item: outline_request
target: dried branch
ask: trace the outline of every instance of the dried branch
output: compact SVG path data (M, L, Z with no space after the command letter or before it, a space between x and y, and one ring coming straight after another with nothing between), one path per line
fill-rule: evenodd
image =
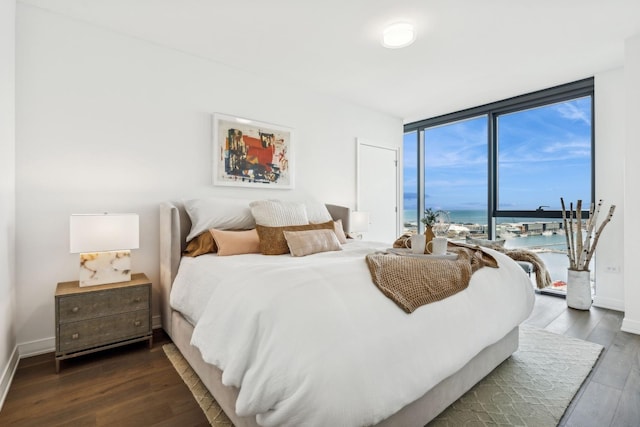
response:
M589 212L589 216L586 227L586 234L584 238L583 250L582 250L579 261L578 260L578 265L583 265L591 246L591 241L594 229L602 202L602 200L600 200L596 210L594 207L594 202L591 203Z
M590 262L594 253L601 234L607 223L609 223L615 210L615 204L610 207L607 217L600 225L595 232L597 221L603 201L599 200L597 207L592 203L589 210L589 216L586 222L586 227L583 237L582 222L582 201L578 200L576 206L576 210L573 209L573 203L570 203L570 208L568 212L563 198L561 199L563 225L565 228L565 236L567 244L567 254L569 258L569 268L575 270L588 270ZM574 236L574 218L576 219L575 223L576 227Z
M563 198L561 197L562 216L563 222L563 226L565 231L565 235L567 247L567 255L569 259L570 269L575 269L575 263L572 257L571 245L568 226L566 206Z
M577 246L576 247L576 255L575 253L578 268L580 268L580 262L581 264L583 246L582 235L582 200L579 199L577 202L576 209L577 222L576 239Z
M575 269L576 265L577 259L575 251L575 246L574 225L574 221L573 221L575 213L573 207L573 202L570 203L569 220L570 229L569 231L570 235L569 235L571 254L572 263Z
M604 228L610 221L613 215L616 206L612 205L609 210L607 217L601 224L595 234L595 238L594 239L593 244L585 262L585 268L586 270L592 257L594 253L601 234Z

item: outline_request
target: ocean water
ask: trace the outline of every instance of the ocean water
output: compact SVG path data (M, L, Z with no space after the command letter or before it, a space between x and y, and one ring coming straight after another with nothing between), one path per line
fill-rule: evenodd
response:
M452 211L448 211L452 222L455 223L466 224L486 224L487 220L487 216L486 211L478 210L456 210ZM417 223L417 210L404 210L404 222Z
M453 210L448 212L452 223L461 224L487 224L487 215L486 211L480 210ZM500 218L498 222L503 223L533 222L540 221L542 220L539 218L517 218ZM405 223L417 223L417 212L414 210L405 210L403 219Z

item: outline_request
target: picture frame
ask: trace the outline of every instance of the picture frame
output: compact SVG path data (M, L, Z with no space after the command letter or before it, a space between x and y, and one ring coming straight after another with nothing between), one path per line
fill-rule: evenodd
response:
M213 185L271 189L294 189L293 129L287 127L229 115L214 113L213 118Z

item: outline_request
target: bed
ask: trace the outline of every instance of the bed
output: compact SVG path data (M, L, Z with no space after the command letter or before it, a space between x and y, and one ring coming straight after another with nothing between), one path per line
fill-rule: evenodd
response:
M423 426L435 417L512 354L518 348L518 324L527 318L533 307L533 290L527 276L517 264L504 255L488 250L498 261L500 268L482 270L499 270L509 282L507 291L513 287L517 303L509 304L509 321L502 322L500 313L493 310L479 317L477 323L495 325L490 327L480 327L481 331L476 330L477 324L469 324L466 332L455 340L449 340L458 347L465 347L463 360L447 363L448 369L455 366L451 372L433 369L428 375L429 381L437 380L434 384L428 385L426 389L416 394L422 384L409 384L401 390L411 390L412 395L397 397L398 393L392 393L393 404L387 405L386 399L378 403L380 396L370 392L378 382L393 381L396 377L388 375L387 369L378 362L369 363L369 354L378 352L369 350L365 357L360 353L348 358L345 351L344 364L360 360L364 362L356 365L371 365L372 371L361 375L353 390L347 390L341 398L337 392L316 394L318 408L307 405L298 412L309 411L311 421L291 421L290 425L326 425L328 418L323 418L322 412L334 414L333 425L354 425L403 426ZM288 423L293 412L286 406L296 405L298 397L303 392L286 394L270 408L253 405L252 399L259 400L261 387L272 388L274 383L278 383L279 377L283 372L275 370L273 376L256 380L260 375L260 365L249 366L243 371L236 365L230 365L229 358L233 359L234 345L242 347L241 343L230 343L220 340L220 336L211 338L211 343L220 342L230 345L228 349L218 349L219 354L211 356L203 356L198 347L191 344L194 338L201 348L207 339L193 326L200 324L199 330L214 330L219 329L218 334L224 334L223 321L215 317L226 311L230 311L230 317L224 320L247 324L239 327L250 327L257 323L264 322L263 317L259 321L244 322L244 313L249 313L243 306L233 310L226 310L230 304L222 303L214 298L208 303L219 310L220 314L204 310L198 315L183 313L171 306L172 287L178 275L195 277L199 274L184 274L190 269L198 268L193 264L211 264L208 268L223 268L216 258L224 258L213 255L202 257L202 261L185 260L181 269L182 252L186 244L186 238L191 228L191 222L181 202L163 202L160 207L161 265L161 280L160 287L162 326L174 343L231 420L237 426L279 425ZM352 261L339 261L340 265L347 270L336 270L341 275L345 272L352 275L350 268L361 268L366 271L363 253L381 248L379 244L369 246L361 241L344 245L353 245L343 251L347 257L360 257L362 266L351 267ZM445 304L452 304L455 296L447 299L444 304L428 304L440 308L444 314L437 314L445 322L455 323L457 318L464 318L466 312L475 310L473 305L453 309ZM335 418L336 411L329 408L337 400L343 399L346 405L357 409L359 405L365 406L377 401L371 411L365 415L346 413ZM350 209L338 206L326 205L334 221L340 219L348 231L349 225ZM414 345L426 364L437 365L438 358L430 359L432 351L421 345L427 342L416 339ZM372 285L367 298L372 298L372 305L379 305L380 312L392 309L386 307L382 294ZM378 320L370 316L365 319L371 323L372 332L358 333L370 337L368 343L363 344L363 348L376 342L375 329L383 327L374 323ZM428 307L408 315L395 306L398 313L392 316L420 316L432 309ZM473 276L469 288L478 293L478 285L474 284L475 276L497 274L492 271L480 271ZM268 262L275 264L276 259L286 260L280 256L251 255L254 265L259 257L269 258ZM402 368L405 364L395 360L392 367L402 379ZM330 364L342 360L328 354L323 357L322 361ZM333 255L326 255L317 259L331 266ZM261 292L261 289L247 285L243 292ZM315 372L308 377L323 382L323 375ZM227 289L221 283L216 295L226 295ZM489 342L478 347L476 335L483 335L482 339ZM247 391L249 387L240 385L251 381L253 377L254 390ZM444 349L445 358L449 358L448 352L454 349ZM296 364L297 357L284 363ZM368 397L364 399L352 396L362 394ZM241 262L242 258L233 257L236 263ZM219 369L216 365L225 367L226 373ZM342 310L350 316L353 310ZM342 387L348 389L350 385L341 383ZM417 354L402 350L402 354ZM357 420L343 423L342 419ZM300 269L297 263L293 269L295 277L295 269ZM235 409L242 407L239 416ZM336 322L328 322L334 329ZM256 330L250 330L247 335L254 334ZM489 292L504 292L504 290L492 290ZM361 368L354 365L353 370L357 371ZM334 352L343 356L339 349ZM216 363L207 363L205 359L209 360ZM330 271L328 267L322 271ZM399 322L407 322L401 318ZM320 293L317 298L323 298ZM461 301L467 297L461 296ZM192 317L199 317L196 321ZM321 334L325 330L320 328ZM312 388L305 386L305 390ZM451 316L447 321L446 316Z

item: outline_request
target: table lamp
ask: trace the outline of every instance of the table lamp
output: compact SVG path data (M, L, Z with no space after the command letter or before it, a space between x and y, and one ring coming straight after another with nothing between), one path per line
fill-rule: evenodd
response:
M128 281L131 281L131 262L130 249L137 249L139 245L139 219L137 214L72 214L70 218L70 253L80 253L79 287Z
M370 224L369 212L359 211L351 211L350 226L350 236L353 238L361 239L362 235L361 233L369 231L369 222Z

